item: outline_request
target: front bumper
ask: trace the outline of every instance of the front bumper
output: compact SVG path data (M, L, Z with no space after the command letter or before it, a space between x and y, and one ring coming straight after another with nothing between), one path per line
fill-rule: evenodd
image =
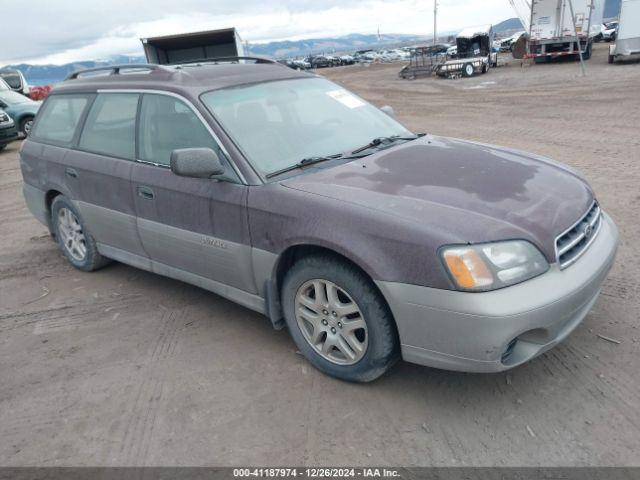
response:
M613 264L618 247L618 231L610 216L603 214L603 224L594 242L577 262L563 271L555 263L547 273L518 285L490 292L478 293L458 292L390 282L376 282L389 304L396 321L402 346L402 355L405 361L443 369L476 372L497 372L515 367L547 351L565 339L582 321L596 301L602 284Z
M4 145L9 143L17 139L18 139L18 132L15 126L0 128L0 145Z

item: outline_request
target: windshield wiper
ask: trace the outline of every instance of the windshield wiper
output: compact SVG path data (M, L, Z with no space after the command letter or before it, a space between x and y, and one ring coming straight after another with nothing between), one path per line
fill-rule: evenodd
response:
M380 137L373 140L367 145L355 150L350 153L343 153L326 156L314 156L305 158L292 165L270 173L266 174L265 178L269 179L294 170L303 168L312 165L332 160L340 159L347 160L361 158L369 154L359 155L363 151L382 145L386 146L390 146L398 141L412 141L427 134L421 133L410 137L403 137L398 135L386 137Z
M301 160L295 164L270 173L265 176L267 178L271 178L287 172L302 168L308 166L332 160L341 158L345 155L341 154L335 154L337 155L325 156L320 156L308 157Z
M382 146L387 147L399 141L411 141L421 137L425 135L424 133L420 133L413 136L403 136L397 135L385 137L380 137L373 139L370 143L351 152L353 154L357 154L362 152L366 150Z

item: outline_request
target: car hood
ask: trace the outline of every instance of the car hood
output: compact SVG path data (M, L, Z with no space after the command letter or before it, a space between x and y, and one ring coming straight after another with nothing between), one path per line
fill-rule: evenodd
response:
M319 169L281 182L287 187L357 205L419 224L428 230L436 230L451 243L476 243L517 238L524 238L536 243L551 262L554 258L555 238L579 219L587 210L593 201L593 194L587 182L568 167L548 159L531 154L494 146L440 137L426 136L417 140L332 168Z
M42 102L30 101L26 101L28 102L17 103L9 106L5 111L12 113L12 116L15 116L25 114L37 114Z

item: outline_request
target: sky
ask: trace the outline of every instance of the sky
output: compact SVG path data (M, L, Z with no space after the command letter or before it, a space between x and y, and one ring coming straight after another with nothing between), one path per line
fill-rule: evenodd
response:
M115 55L143 55L139 38L230 27L236 27L244 41L259 43L276 40L331 37L354 33L376 33L379 26L381 33L399 33L431 35L433 31L433 0L178 0L31 0L27 2L0 0L2 7L2 40L0 44L0 65L12 63L59 64L82 60L99 60ZM455 31L467 26L498 22L516 16L508 0L438 0L438 31Z

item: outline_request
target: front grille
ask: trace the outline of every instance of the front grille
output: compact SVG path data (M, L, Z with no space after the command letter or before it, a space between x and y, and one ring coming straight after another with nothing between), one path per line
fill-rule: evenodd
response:
M561 269L565 268L573 263L586 251L598 234L602 221L602 214L599 205L594 201L592 205L584 216L570 228L562 234L556 240L556 258Z

